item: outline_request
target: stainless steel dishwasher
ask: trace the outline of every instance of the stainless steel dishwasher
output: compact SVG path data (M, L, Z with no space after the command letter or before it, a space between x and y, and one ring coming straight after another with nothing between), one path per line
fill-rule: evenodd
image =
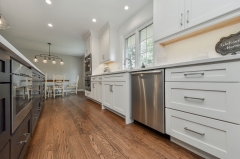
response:
M146 125L160 132L165 133L165 122L164 117L165 119L164 102L164 69L159 69L157 70L143 71L139 72L135 72L131 73L131 83L132 87L131 91L132 99L131 103L132 105L132 118L137 121Z

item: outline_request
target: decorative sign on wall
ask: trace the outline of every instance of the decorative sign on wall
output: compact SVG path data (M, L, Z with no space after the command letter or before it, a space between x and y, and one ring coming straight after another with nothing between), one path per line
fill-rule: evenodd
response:
M221 54L222 55L226 55L230 53L232 53L232 55L236 54L237 51L240 51L240 32L239 32L235 34L231 34L230 36L221 38L219 42L216 44L215 48L216 52Z

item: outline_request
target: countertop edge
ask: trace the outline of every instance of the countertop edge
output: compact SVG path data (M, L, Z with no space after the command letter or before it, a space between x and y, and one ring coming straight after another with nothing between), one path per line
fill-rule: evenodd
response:
M137 69L129 70L121 70L113 72L99 74L91 75L92 77L97 76L109 75L113 74L128 73L139 71L144 71L156 69L162 69L178 67L182 67L191 65L208 64L212 63L221 62L235 61L240 60L240 54L235 54L237 55L229 55L220 57L204 59L200 60L190 61L174 63L168 64L149 67Z
M25 65L32 68L36 69L36 70L44 75L44 73L40 70L30 61L21 53L12 45L4 38L0 35L0 48L3 50L12 57Z

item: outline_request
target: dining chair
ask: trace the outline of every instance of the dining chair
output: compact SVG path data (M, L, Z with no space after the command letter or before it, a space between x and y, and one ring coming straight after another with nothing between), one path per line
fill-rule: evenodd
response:
M64 96L64 87L65 75L54 75L53 73L53 96L55 99L55 96L60 95L62 95L63 98ZM56 91L58 91L61 90L61 94L60 93L56 94Z
M28 98L29 101L31 99L32 85L32 78L26 77L25 76L26 82L26 87Z
M48 80L47 74L46 72L45 77L45 100L48 96L48 98L52 96L52 91L53 93L52 89L53 91L53 85L48 85L47 78Z
M79 76L77 76L76 83L72 85L67 85L66 88L66 96L67 94L68 93L73 93L77 94L77 90L78 86ZM71 89L75 89L75 91L67 91Z

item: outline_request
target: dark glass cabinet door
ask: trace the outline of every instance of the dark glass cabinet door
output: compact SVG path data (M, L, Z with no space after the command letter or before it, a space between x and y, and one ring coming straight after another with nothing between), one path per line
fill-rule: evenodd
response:
M0 51L0 83L3 82L10 82L10 56L5 53L1 50Z
M0 84L0 150L5 146L8 141L10 137L10 84Z

